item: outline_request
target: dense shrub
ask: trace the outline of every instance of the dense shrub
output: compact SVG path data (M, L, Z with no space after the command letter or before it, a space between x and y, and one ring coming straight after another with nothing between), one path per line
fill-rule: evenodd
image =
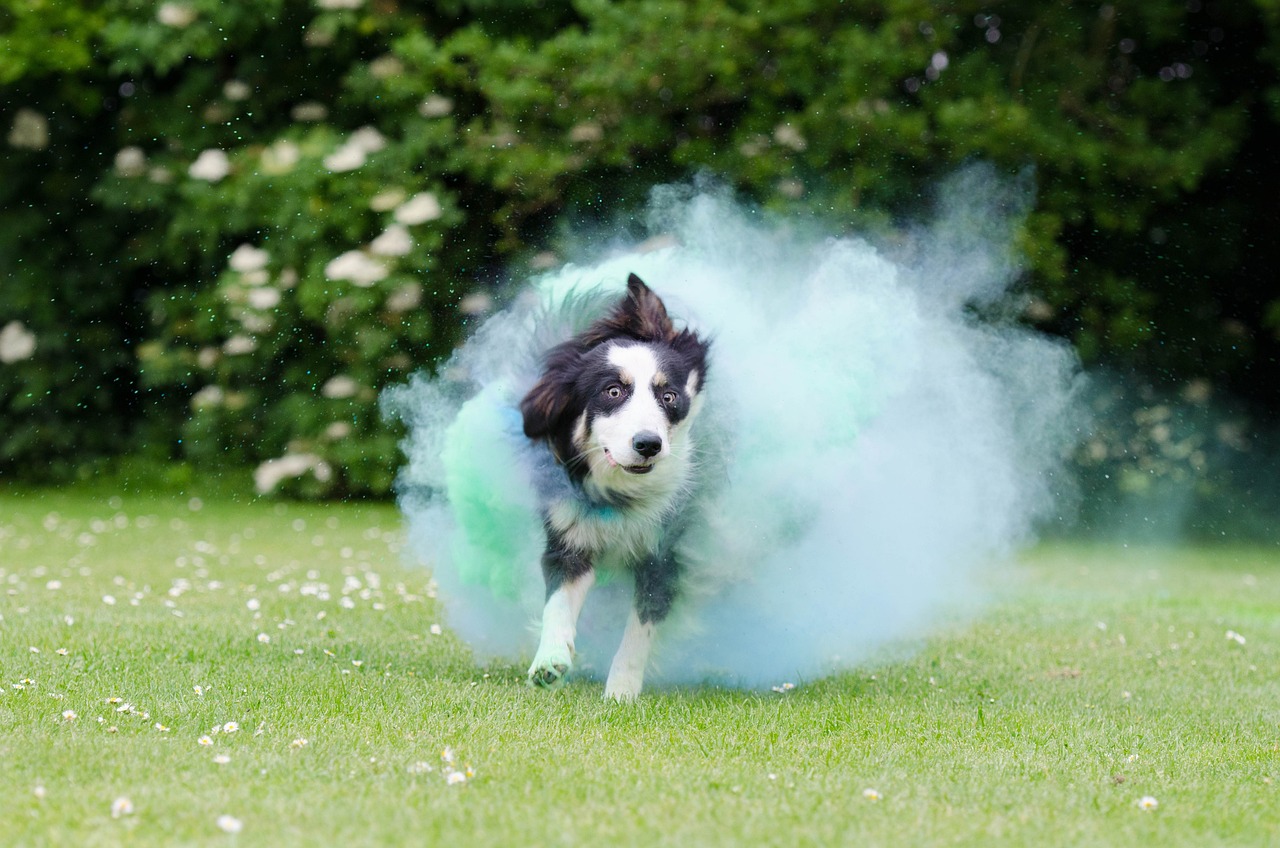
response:
M7 131L0 209L0 469L40 477L82 472L95 457L139 450L209 466L256 464L261 486L311 495L387 492L396 462L395 435L375 412L379 389L439 360L514 277L565 257L578 234L618 227L654 184L708 170L762 206L818 216L832 229L888 227L922 210L929 186L963 162L979 157L1010 173L1034 165L1040 196L1020 234L1029 269L1023 304L1028 320L1074 339L1087 359L1136 368L1174 385L1196 377L1246 390L1276 375L1276 292L1260 271L1274 266L1276 158L1268 153L1280 118L1280 12L1273 0L1242 3L1003 4L794 0L765 4L702 0L430 2L399 0L196 0L41 3L0 0L0 127Z

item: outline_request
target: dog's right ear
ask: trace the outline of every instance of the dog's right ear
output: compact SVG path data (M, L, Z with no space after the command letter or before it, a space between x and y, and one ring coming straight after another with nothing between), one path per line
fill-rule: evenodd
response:
M572 397L572 387L570 381L564 377L565 370L552 366L547 369L539 380L521 401L520 408L523 418L523 429L526 436L532 439L549 438L560 428L569 410Z

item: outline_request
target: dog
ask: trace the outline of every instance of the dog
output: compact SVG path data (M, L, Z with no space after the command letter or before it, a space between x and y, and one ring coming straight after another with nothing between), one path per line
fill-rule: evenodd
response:
M690 519L688 506L697 483L698 463L692 425L702 405L711 342L688 329L676 329L662 300L635 274L629 275L625 297L608 314L546 353L541 376L520 402L524 435L550 449L554 479L537 487L546 540L541 564L547 592L538 647L527 676L531 686L558 688L572 667L577 620L599 567L632 571L635 587L633 608L606 681L604 697L620 701L635 700L641 690L656 626L666 618L678 594L682 570L675 546Z

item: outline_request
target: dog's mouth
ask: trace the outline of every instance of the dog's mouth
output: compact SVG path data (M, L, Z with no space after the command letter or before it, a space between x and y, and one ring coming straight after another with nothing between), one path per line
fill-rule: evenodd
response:
M631 465L623 465L616 460L606 447L604 454L611 468L612 467L620 467L625 472L630 474L641 475L650 473L655 468L653 464L646 463Z

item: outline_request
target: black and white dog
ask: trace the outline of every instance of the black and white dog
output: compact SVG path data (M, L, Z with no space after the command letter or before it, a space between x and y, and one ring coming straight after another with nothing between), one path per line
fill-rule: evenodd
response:
M525 436L548 443L562 483L539 493L547 541L542 563L547 591L539 645L527 679L539 687L557 687L571 668L578 617L599 567L629 569L635 576L635 603L607 679L605 697L632 700L640 693L656 624L666 617L677 594L682 568L673 551L685 523L696 476L696 456L690 428L701 404L700 391L705 383L709 343L688 329L676 330L661 299L637 275L631 274L624 299L611 312L568 341L546 352L544 373L520 403Z

